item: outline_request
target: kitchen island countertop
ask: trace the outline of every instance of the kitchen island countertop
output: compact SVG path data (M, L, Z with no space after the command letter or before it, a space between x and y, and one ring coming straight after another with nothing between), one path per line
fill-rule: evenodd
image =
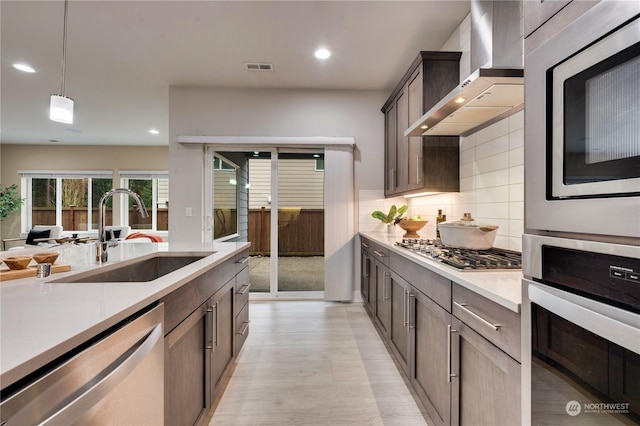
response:
M124 243L109 249L109 262L101 266L95 263L95 243L59 248L60 255L56 263L67 263L71 265L71 272L53 274L43 282L33 277L0 282L0 385L4 388L112 326L247 248L251 245L245 242L201 243ZM104 267L155 253L153 252L206 253L206 257L150 282L120 283L52 283L48 282L93 269Z
M360 235L386 247L393 252L425 267L432 271L513 311L520 314L521 298L522 300L521 285L522 274L521 270L493 270L471 271L461 271L435 260L431 260L395 245L396 241L401 240L401 235L373 232L360 232Z

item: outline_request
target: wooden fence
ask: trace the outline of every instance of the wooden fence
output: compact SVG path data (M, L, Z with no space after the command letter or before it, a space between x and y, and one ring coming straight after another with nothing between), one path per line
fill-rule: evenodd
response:
M279 236L278 240L279 256L324 256L324 209L279 209L278 224ZM251 242L250 255L270 255L270 230L271 210L263 209L250 209L249 214L249 240Z

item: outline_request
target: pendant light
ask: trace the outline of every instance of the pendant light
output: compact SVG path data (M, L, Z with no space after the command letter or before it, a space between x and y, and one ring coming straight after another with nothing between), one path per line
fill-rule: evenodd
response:
M50 100L50 114L49 118L54 121L67 124L73 124L73 114L74 102L71 98L64 96L65 90L65 76L66 54L67 26L68 0L65 0L64 5L64 16L63 39L62 64L61 91L59 95L55 94L52 94Z

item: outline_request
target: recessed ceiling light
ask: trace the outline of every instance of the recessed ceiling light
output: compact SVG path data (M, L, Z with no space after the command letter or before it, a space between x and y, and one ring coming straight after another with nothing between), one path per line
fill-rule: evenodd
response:
M23 63L16 63L12 65L14 66L14 68L27 73L34 73L36 72L35 69L28 65Z
M155 135L159 134L159 131L155 129L150 129L149 132L150 134L154 134Z
M317 50L316 50L314 54L316 58L321 59L326 59L330 57L331 56L331 52L327 49L325 48L321 48Z
M422 129L424 130L428 128L428 126L426 125L422 125L421 128Z
M462 103L466 101L467 100L463 97L459 97L454 101L457 103Z

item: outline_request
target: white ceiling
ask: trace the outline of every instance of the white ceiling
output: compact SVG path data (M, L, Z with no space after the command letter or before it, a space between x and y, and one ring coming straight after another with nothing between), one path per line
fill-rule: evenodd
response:
M0 1L1 24L1 143L42 144L54 140L61 144L94 145L166 145L168 141L168 86L196 86L376 90L391 91L420 50L439 50L469 11L469 0L429 1L83 1L71 0L69 4L65 95L75 99L75 121L70 126L48 120L49 94L60 93L64 2L60 1ZM244 62L267 62L273 64L274 72L252 72L244 69ZM321 62L313 56L313 51L322 44L333 52L329 60ZM26 74L11 67L14 62L26 62L38 71L34 74ZM161 133L155 136L148 133L152 127Z

